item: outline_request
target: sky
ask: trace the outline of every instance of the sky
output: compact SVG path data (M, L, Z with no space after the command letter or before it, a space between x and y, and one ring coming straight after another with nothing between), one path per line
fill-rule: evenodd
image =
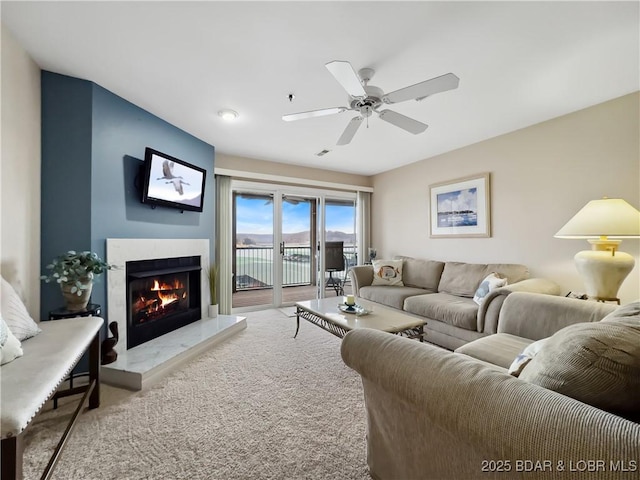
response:
M203 174L195 169L191 169L182 165L175 163L171 169L170 174L176 177L175 179L167 178L165 172L163 172L163 164L166 160L154 154L152 160L150 175L149 195L155 198L172 201L184 201L199 196L203 178ZM182 194L177 190L182 186Z
M467 210L477 212L477 188L473 187L473 188L439 194L437 195L438 209L437 211L442 213L454 211L463 211Z
M252 233L269 234L273 233L273 203L262 199L249 199L238 196L236 205L237 233ZM310 203L302 202L295 204L283 201L283 233L295 233L309 230ZM355 221L355 207L326 205L326 230L354 233Z

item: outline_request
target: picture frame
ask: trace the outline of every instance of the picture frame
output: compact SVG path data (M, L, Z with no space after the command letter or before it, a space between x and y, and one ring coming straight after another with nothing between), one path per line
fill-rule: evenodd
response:
M491 237L490 180L490 172L470 176L433 184L429 186L430 198L430 238L477 237Z

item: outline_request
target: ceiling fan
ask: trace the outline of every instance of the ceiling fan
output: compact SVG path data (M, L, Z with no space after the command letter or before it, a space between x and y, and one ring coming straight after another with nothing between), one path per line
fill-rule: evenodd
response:
M337 145L345 145L350 143L364 119L369 117L375 112L381 119L413 134L418 134L423 132L427 129L428 125L388 109L378 110L384 104L393 104L414 99L419 102L430 95L457 88L459 84L459 78L453 72L437 77L385 94L381 88L367 84L376 72L370 68L359 69L358 75L348 61L332 61L325 65L329 71L349 94L348 107L334 107L285 115L281 118L286 121L292 121L340 113L350 110L358 112L357 116L353 117L337 142Z

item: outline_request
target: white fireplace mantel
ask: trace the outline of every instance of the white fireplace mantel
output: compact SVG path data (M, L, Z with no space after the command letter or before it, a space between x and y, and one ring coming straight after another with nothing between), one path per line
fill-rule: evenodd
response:
M202 268L201 275L201 304L203 316L206 316L208 301L208 295L206 270L209 265L209 239L107 239L106 257L108 262L118 267L107 272L107 308L109 322L117 321L120 339L115 349L118 354L126 350L127 340L127 330L126 317L127 313L126 296L126 262L130 261L147 260L162 258L171 258L187 256L200 256Z

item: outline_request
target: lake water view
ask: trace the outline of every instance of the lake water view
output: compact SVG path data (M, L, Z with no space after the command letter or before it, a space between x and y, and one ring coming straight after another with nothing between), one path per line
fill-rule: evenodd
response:
M438 212L438 227L449 227L472 226L477 226L477 212L466 212L462 213L456 212Z

